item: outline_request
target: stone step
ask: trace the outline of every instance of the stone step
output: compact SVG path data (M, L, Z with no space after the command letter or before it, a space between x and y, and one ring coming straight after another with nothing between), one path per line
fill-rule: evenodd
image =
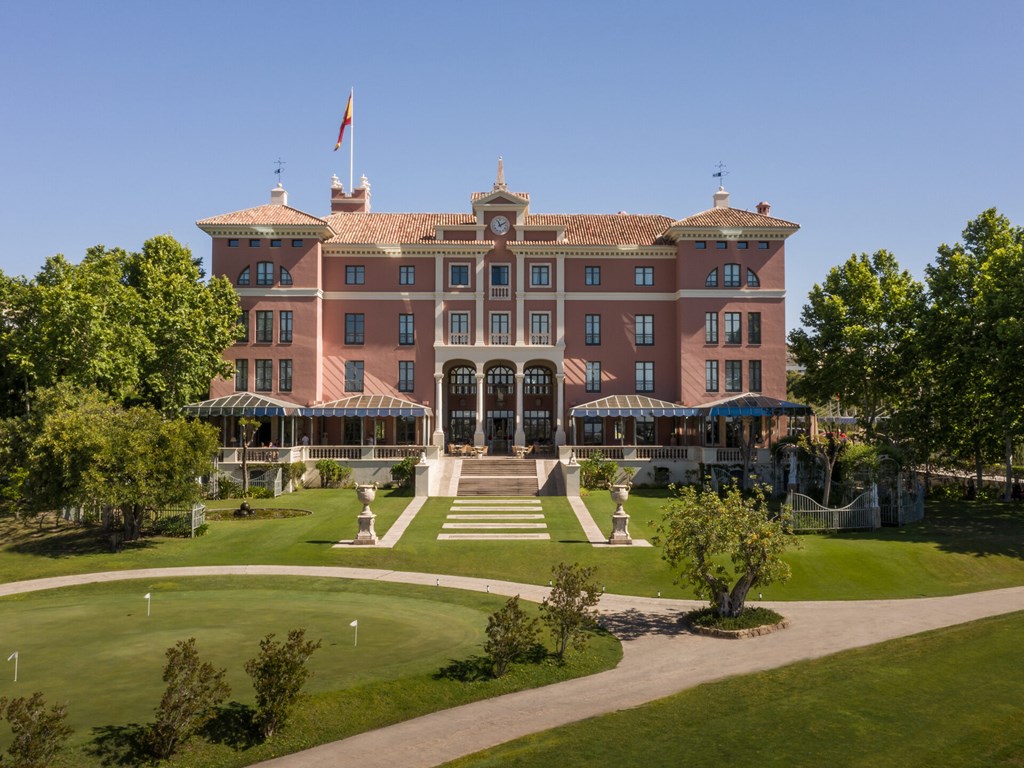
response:
M515 459L507 460L500 460L470 459L462 461L461 470L461 476L512 477L536 477L536 462Z
M458 484L458 493L459 497L474 496L538 496L538 487L536 477L504 477L500 478L488 477L468 477L462 476Z

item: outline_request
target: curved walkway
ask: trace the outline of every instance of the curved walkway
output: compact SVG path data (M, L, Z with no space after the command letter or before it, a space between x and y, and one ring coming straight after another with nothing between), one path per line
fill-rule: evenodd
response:
M704 603L604 594L600 607L607 626L623 641L624 657L615 670L446 710L258 764L263 768L324 768L347 764L364 768L427 768L529 734L590 717L640 705L702 683L781 666L903 636L1024 609L1024 586L987 592L937 598L862 601L765 603L790 619L789 629L760 637L737 641L709 638L680 631L674 616ZM284 566L211 566L106 572L0 584L0 596L80 584L144 578L215 575L289 575L377 580L484 591L539 601L549 592L546 587L483 579L375 569Z

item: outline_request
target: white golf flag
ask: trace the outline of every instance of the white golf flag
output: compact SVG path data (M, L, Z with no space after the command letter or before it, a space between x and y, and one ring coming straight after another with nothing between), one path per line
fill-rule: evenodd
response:
M19 653L16 651L9 656L7 660L10 661L18 658Z
M147 593L144 595L144 599L150 599L151 597L151 593Z
M357 627L358 625L358 620L353 620L350 624L351 627Z

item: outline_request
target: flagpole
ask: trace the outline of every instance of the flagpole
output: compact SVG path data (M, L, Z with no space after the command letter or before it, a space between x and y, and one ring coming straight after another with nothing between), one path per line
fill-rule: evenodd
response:
M352 104L352 122L350 126L350 177L349 194L352 195L354 190L353 181L354 149L354 86L350 91L350 101Z

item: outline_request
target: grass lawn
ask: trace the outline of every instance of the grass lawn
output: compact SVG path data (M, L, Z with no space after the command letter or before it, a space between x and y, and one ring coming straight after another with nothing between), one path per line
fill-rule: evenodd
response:
M257 654L259 640L271 631L281 640L291 628L304 627L308 639L324 641L309 662L313 675L305 690L312 695L295 722L272 747L254 745L238 750L239 729L221 735L220 744L197 742L182 765L246 765L270 754L330 740L423 713L514 690L611 668L621 656L621 645L604 633L593 639L586 653L575 655L569 665L515 665L507 678L472 682L434 677L443 667L481 657L488 615L505 603L499 596L451 590L370 582L286 577L220 577L106 583L0 598L0 623L3 645L19 651L19 681L13 683L13 664L5 665L0 683L0 698L43 692L49 702L67 701L76 750L67 757L67 765L96 766L139 730L136 724L149 722L163 692L164 651L178 641L194 636L202 659L227 670L234 705L226 710L218 730L227 731L232 717L253 703L252 687L242 663ZM81 749L99 733L105 745L101 755L89 755ZM0 749L6 748L10 734L0 727ZM151 615L147 617L145 593L152 594ZM358 618L358 644L349 623Z
M48 522L42 531L0 519L0 582L72 573L143 567L222 564L270 564L337 565L447 573L544 584L554 563L565 561L597 566L599 578L610 593L691 597L690 592L672 584L673 574L655 547L594 547L587 543L565 497L545 497L543 503L551 541L437 541L437 536L450 509L451 499L430 498L394 549L331 546L340 539L353 538L357 531L356 516L361 508L352 490L311 490L255 502L253 506L307 509L311 515L278 519L213 521L207 535L198 539L149 538L112 554L94 529L67 528L55 533ZM863 599L945 595L1024 584L1024 505L998 502L942 502L929 503L924 523L872 532L800 536L801 548L786 555L795 575L788 584L763 590L766 599ZM653 533L648 521L658 517L667 492L634 491L626 505L634 539L648 539ZM384 534L411 499L382 490L373 505L378 535ZM596 521L608 533L613 505L606 492L584 498ZM214 506L231 507L238 502L214 502Z
M1024 666L1020 659L1020 639L1024 634L1024 614L1019 613L905 638L783 668L704 685L646 706L570 725L520 740L450 763L451 768L527 768L556 765L564 768L619 765L676 768L680 766L860 766L904 768L940 766L1024 766Z

